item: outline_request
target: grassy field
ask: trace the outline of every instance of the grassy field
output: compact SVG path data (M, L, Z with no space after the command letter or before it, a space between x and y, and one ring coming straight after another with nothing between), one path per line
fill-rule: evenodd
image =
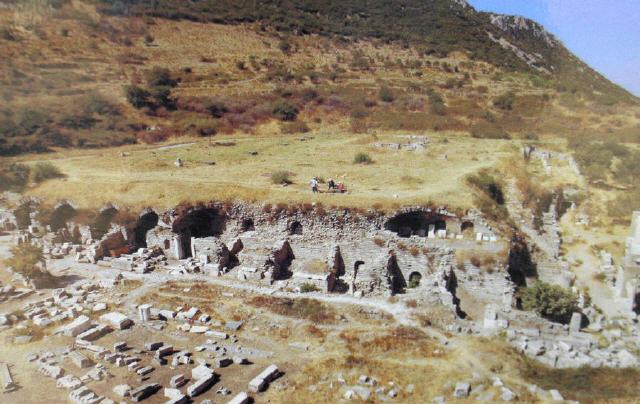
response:
M512 155L517 149L516 142L500 140L479 140L453 133L428 136L431 142L425 151L411 151L384 149L372 146L374 142L406 142L401 134L375 135L309 133L303 138L299 136L263 136L241 137L221 136L210 140L182 139L184 143L178 147L148 146L130 146L100 150L91 153L65 150L47 156L67 177L63 179L52 180L30 190L29 194L43 197L49 200L70 199L83 207L95 207L107 202L137 206L171 207L182 201L232 200L237 199L275 203L320 202L328 206L387 207L432 201L459 207L469 207L472 203L472 190L464 183L464 177L482 168L496 166L501 159ZM348 194L311 194L308 183L313 176L326 180L333 177L336 182L345 182ZM290 171L293 183L287 186L272 184L271 174L280 170ZM374 161L370 164L354 164L354 156L360 152L367 153ZM42 154L20 160L27 162L42 161ZM176 158L181 158L185 165L179 168L174 165ZM321 183L320 190L326 190L326 185Z

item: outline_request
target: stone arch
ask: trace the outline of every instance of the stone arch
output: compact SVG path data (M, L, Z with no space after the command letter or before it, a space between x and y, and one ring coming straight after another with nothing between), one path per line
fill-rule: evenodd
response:
M241 231L244 232L255 231L255 227L254 220L251 218L245 218L242 220L241 227Z
M298 221L293 221L289 226L289 235L302 235L303 233L303 228L302 224Z
M463 232L468 231L466 230L473 231L474 229L474 223L471 221L463 221L461 224L461 232Z
M119 210L110 204L101 209L95 221L92 226L92 235L94 239L100 239L109 231L112 222Z
M146 238L147 232L157 226L159 219L159 215L152 210L147 210L140 215L138 219L134 228L134 242L135 248L146 248L147 246Z
M186 258L192 256L191 242L191 238L202 238L215 236L219 236L224 232L226 224L226 217L215 208L198 208L190 211L177 218L173 223L172 228L173 232L178 234L179 241L181 244Z
M420 284L422 277L421 273L414 271L409 276L408 287L410 288L414 288L420 285Z
M434 211L414 211L412 212L400 213L389 219L384 225L385 229L396 233L401 237L409 237L413 235L424 237L428 235L430 229L434 231L443 230L447 230L447 217Z
M399 267L395 254L391 254L388 260L386 265L387 275L389 280L391 292L392 295L404 293L407 286L406 281Z
M70 221L77 213L76 209L68 202L60 202L54 209L51 214L49 218L49 224L54 232L65 227L66 227L68 221Z

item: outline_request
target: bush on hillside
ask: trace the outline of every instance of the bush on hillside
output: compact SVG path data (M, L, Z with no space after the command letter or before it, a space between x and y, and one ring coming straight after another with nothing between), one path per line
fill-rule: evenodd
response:
M0 191L9 191L20 192L27 184L29 177L30 168L22 164L10 164L12 165L0 168Z
M320 291L320 290L315 284L311 283L303 283L300 287L300 292L302 293L306 293Z
M381 101L390 103L394 101L395 97L394 93L393 93L392 89L387 86L382 86L379 91L379 97Z
M511 91L508 92L497 97L493 100L493 105L497 108L504 110L512 110L514 105L515 99L515 94Z
M285 170L278 170L280 171L273 172L270 177L273 184L278 185L285 185L292 184L293 181L291 179L291 173Z
M493 201L499 205L504 205L505 202L503 190L503 184L490 173L486 170L482 170L477 174L467 176L467 182L471 185L480 190L493 200Z
M555 322L566 323L570 321L572 313L578 311L577 297L574 293L557 285L553 285L540 281L536 281L533 285L523 290L521 296L523 309L535 312L541 316Z
M13 271L22 275L25 279L30 280L37 279L47 274L41 270L38 264L44 260L42 248L28 243L24 243L19 245L11 247L12 256L4 261L6 265L12 268Z
M153 87L160 86L175 87L177 84L177 80L173 79L173 78L169 69L160 67L155 67L145 73L145 78L149 86Z
M367 154L363 152L360 152L355 155L354 159L354 163L357 164L371 164L373 161L371 157Z
M65 176L57 167L51 163L47 162L38 163L31 168L31 180L36 183L40 183L49 179L63 178Z
M125 86L125 95L129 103L135 108L140 109L146 107L150 105L150 99L151 95L148 91L141 87L135 85Z
M443 116L447 114L447 108L443 99L442 96L432 89L429 89L427 93L429 100L431 112L438 115Z
M273 107L272 112L276 117L283 121L295 121L299 112L298 108L294 105L286 102L282 102L277 104Z

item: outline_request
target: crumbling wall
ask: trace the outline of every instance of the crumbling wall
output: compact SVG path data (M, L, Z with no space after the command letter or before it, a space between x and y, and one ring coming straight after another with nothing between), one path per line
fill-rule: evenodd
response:
M265 265L269 274L267 278L273 280L280 280L288 278L292 275L289 269L292 262L295 258L295 256L288 240L285 240L282 244L278 243L274 246L268 259Z

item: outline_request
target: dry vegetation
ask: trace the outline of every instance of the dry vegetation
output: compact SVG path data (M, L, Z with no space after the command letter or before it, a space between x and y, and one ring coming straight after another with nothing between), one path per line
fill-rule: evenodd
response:
M332 134L326 130L303 142L295 138L276 136L233 137L235 146L219 147L205 140L191 139L194 143L175 148L155 148L140 146L104 150L100 152L61 151L49 157L65 175L62 179L50 180L30 189L28 193L52 200L69 198L82 207L92 208L109 202L138 207L148 206L171 207L183 201L206 200L236 200L261 201L275 204L285 201L292 203L319 202L326 206L384 207L391 208L398 205L431 201L459 206L472 206L472 193L464 180L465 176L480 169L494 165L503 157L512 154L509 142L501 140L484 140L480 144L460 134L447 134L450 139L446 144L437 143L424 152L395 151L366 147L377 164L367 165L353 164L350 157L363 147L361 140L369 144L375 140L367 135ZM311 194L307 183L312 176L334 179L347 185L348 194ZM273 184L272 173L286 168L292 185L284 186ZM424 180L422 184L409 186L401 180L407 174ZM378 141L400 141L396 135L378 135ZM178 169L173 163L180 156L185 165ZM435 141L443 135L432 134ZM449 155L447 160L440 158L444 153ZM321 190L326 191L326 185L321 184Z
M101 14L85 2L50 1L55 7L27 8L0 12L2 55L9 62L2 65L2 96L6 102L1 111L0 122L9 135L2 146L4 154L44 150L49 147L93 147L136 142L154 142L178 135L210 136L216 133L303 133L331 126L335 131L368 132L372 130L439 131L447 130L471 132L477 138L531 137L547 134L567 135L602 134L628 141L637 141L638 108L615 100L606 103L590 94L572 90L547 77L495 67L462 51L426 52L418 46L408 47L396 42L359 39L344 40L316 35L297 36L276 34L255 24L225 25L143 17L118 18ZM149 92L133 103L125 87ZM149 75L155 69L165 69L170 80L158 80Z

